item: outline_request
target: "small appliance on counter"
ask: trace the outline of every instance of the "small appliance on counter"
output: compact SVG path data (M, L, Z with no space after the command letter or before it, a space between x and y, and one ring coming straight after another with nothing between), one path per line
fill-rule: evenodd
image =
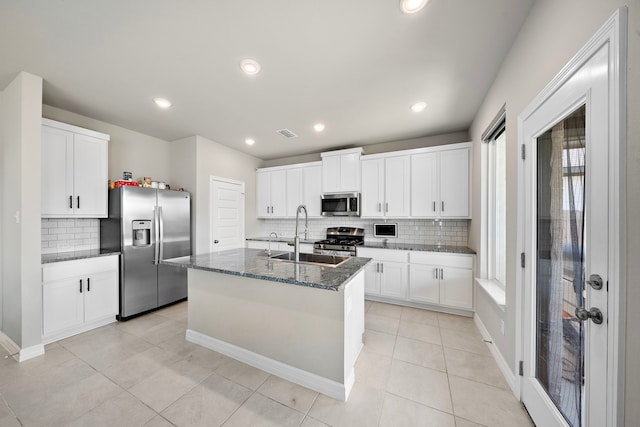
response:
M374 237L381 238L398 238L397 223L374 223L373 225Z
M318 241L314 243L314 253L326 255L347 256L356 256L356 247L364 244L364 228L344 227L332 227L327 229L326 239Z

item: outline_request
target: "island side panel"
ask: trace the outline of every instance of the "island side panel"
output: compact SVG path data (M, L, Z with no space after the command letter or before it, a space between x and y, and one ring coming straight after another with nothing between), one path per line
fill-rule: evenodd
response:
M365 317L364 310L364 271L362 271L344 286L345 298L345 331L345 349L344 368L345 376L348 380L352 377L347 383L352 382L355 378L354 367L357 359L363 347L363 337L365 326L364 321Z
M345 300L344 287L334 291L193 269L188 269L189 300L188 315L188 328L191 330L343 384L349 371L345 372Z

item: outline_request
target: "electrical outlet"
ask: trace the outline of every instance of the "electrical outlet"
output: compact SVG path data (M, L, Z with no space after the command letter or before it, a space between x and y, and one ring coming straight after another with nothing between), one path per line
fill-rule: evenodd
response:
M500 320L500 331L503 336L505 333L505 328L504 321L502 320Z

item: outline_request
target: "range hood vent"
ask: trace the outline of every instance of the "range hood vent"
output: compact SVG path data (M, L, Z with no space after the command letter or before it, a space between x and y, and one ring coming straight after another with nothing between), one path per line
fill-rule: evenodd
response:
M298 136L290 130L285 128L286 129L282 129L275 131L279 134L285 137L286 138L294 138Z

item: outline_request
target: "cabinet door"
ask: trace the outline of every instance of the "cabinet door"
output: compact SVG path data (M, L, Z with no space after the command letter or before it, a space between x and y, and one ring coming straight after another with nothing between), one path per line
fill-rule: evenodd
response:
M362 160L362 182L361 205L361 217L380 217L384 216L384 159Z
M321 206L322 184L322 168L321 164L316 166L303 167L304 204L306 205L309 217L321 217Z
M72 204L73 198L73 133L63 130L42 125L41 144L41 168L42 172L41 179L42 186L41 195L42 204L41 209L42 217L69 217L74 213ZM107 188L106 182L103 188Z
M439 212L438 180L437 157L437 153L426 153L411 156L411 216L416 217L434 218L438 216Z
M118 313L118 272L115 270L90 275L86 280L84 296L85 300L85 309L84 322L91 322L114 316Z
M304 193L303 172L303 168L294 168L286 170L286 205L285 216L290 217L296 217L296 210L299 205L304 204Z
M385 184L384 195L385 215L389 217L408 217L410 213L410 193L411 185L410 181L411 177L410 171L411 167L409 156L398 156L385 159L385 165L384 180Z
M473 309L473 283L472 270L449 267L441 267L442 276L440 282L440 304L458 308Z
M469 218L469 149L460 149L444 151L440 153L440 197L441 201L440 212L441 217Z
M256 216L259 218L265 218L271 216L270 190L271 186L271 177L270 172L256 172Z
M418 264L410 264L409 285L409 299L413 301L435 304L439 304L440 302L439 280L437 277L437 266Z
M340 156L337 155L333 156L327 156L322 158L322 189L323 193L335 193L341 191L339 186L340 180Z
M87 280L80 277L73 277L55 281L43 283L42 287L43 297L43 335L48 335L65 329L71 327L81 325L84 320L83 297Z
M107 149L107 141L86 135L74 134L74 185L74 215L82 217L107 217L107 193L108 189L107 180L107 162L108 156Z
M339 156L340 160L340 172L339 191L352 192L361 192L360 171L360 155L355 153L351 154L344 154Z
M370 262L365 269L364 281L365 279L364 290L365 294L379 296L380 292L379 267L380 262L373 260Z
M286 211L286 171L284 170L271 171L271 183L270 194L272 210L271 216L280 217L284 217L286 214L285 209Z
M407 299L408 275L408 264L396 262L385 261L381 262L380 283L380 295L400 299Z

